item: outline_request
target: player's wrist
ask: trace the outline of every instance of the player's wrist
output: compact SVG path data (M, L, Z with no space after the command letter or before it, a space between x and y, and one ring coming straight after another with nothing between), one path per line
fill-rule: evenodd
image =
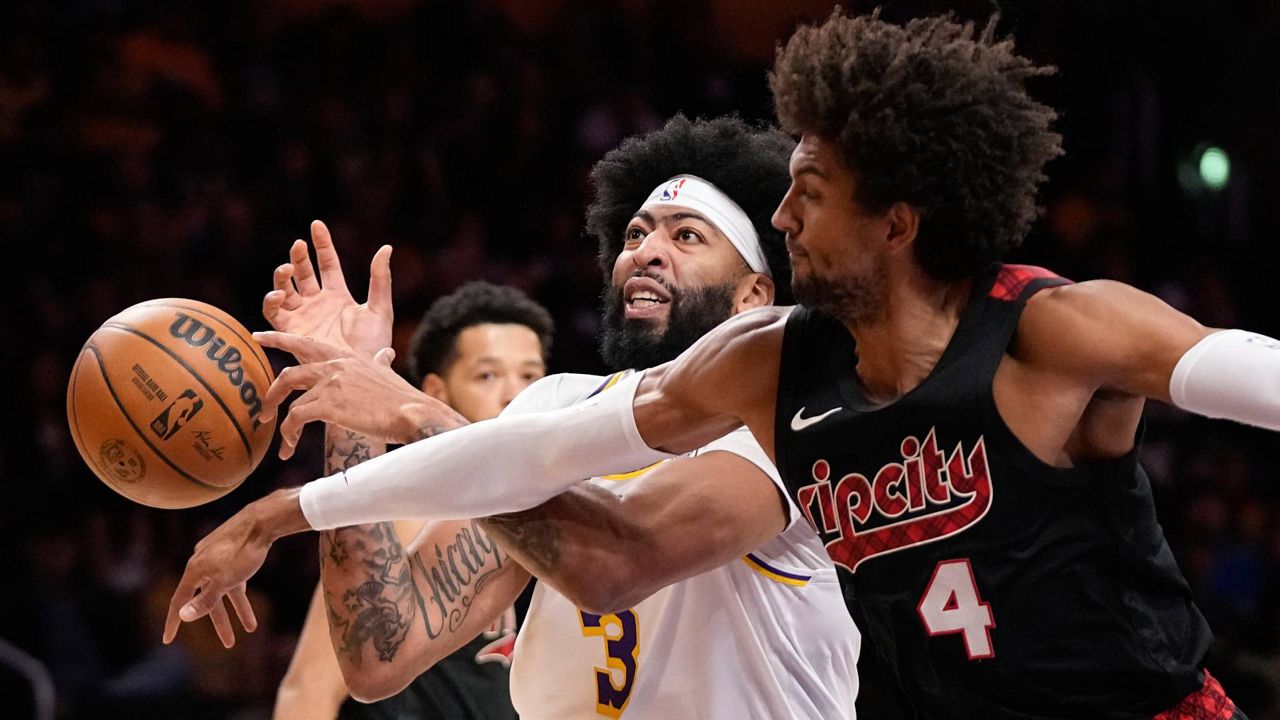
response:
M254 539L269 545L278 539L287 535L308 531L311 527L303 513L300 502L300 487L279 489L252 504L254 510L252 532Z
M405 445L469 424L463 417L444 404L424 395L401 403L396 423L397 429L395 441Z

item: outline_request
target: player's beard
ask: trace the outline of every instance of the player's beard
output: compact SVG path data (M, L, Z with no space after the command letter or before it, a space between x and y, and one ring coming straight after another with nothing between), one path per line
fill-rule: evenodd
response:
M672 360L700 338L732 315L734 283L681 290L652 275L645 275L662 285L672 295L665 329L657 332L652 321L624 318L625 303L622 286L607 286L602 294L603 332L600 343L601 354L607 365L614 370L650 368Z
M887 293L886 268L883 259L879 259L854 277L839 278L825 277L811 271L805 274L793 273L792 282L792 291L797 302L811 308L819 310L847 325L857 325L873 322L883 316L887 305Z

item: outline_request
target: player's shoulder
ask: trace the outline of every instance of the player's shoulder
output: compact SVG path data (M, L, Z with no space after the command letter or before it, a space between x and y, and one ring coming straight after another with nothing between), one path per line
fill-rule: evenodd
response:
M567 407L587 398L623 377L627 373L617 373L609 375L600 375L576 373L558 373L543 377L532 383L514 398L503 412L504 415L551 411Z
M1141 342L1147 327L1160 324L1173 315L1182 316L1157 297L1125 283L1109 280L1092 280L1042 289L1029 298L1019 320L1011 351L1017 356L1054 366L1072 366L1100 355L1106 356L1133 351L1132 344Z
M1028 297L1018 323L1018 334L1027 338L1043 338L1064 337L1075 333L1096 331L1097 326L1105 323L1119 313L1125 313L1141 305L1148 294L1124 283L1108 280L1091 280L1045 288Z

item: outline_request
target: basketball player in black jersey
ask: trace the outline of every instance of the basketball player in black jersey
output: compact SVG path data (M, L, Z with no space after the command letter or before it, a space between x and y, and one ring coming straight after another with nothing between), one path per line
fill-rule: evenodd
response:
M822 27L801 29L780 52L771 80L780 122L801 138L791 162L792 183L774 218L787 236L800 308L763 308L731 318L674 361L646 372L635 384L566 411L494 421L438 436L297 491L280 491L239 527L224 526L188 567L190 587L217 599L254 572L274 537L341 520L343 505L360 502L362 519L408 511L429 516L507 512L531 506L586 476L624 470L666 453L686 452L744 423L776 461L795 503L825 540L878 671L863 681L867 718L1243 718L1202 664L1211 637L1156 523L1149 483L1136 461L1144 403L1153 398L1198 413L1280 430L1280 342L1251 333L1207 328L1146 293L1113 281L1070 283L1043 269L1001 265L1001 255L1021 242L1032 220L1045 164L1060 152L1051 109L1028 97L1025 81L1046 71L1014 53L1012 43L941 17L900 26L836 13ZM707 477L703 488L732 504L775 491L769 484ZM211 602L198 598L182 610L186 620L205 614ZM486 481L457 488L462 471ZM393 484L412 475L414 495ZM706 543L732 543L735 539L709 533Z

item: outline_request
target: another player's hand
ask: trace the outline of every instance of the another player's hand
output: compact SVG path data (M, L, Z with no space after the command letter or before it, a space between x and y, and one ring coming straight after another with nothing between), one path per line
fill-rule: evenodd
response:
M285 368L264 395L260 419L266 423L275 417L280 404L295 390L306 391L292 402L288 415L279 425L281 441L279 454L283 460L291 457L305 425L317 421L336 425L384 442L409 443L428 435L465 424L460 415L406 382L390 366L395 354L390 348L383 348L371 359L313 339L281 332L260 332L253 335L262 345L290 352L304 364Z
M246 511L241 511L196 544L195 550L171 599L164 629L163 642L167 644L173 641L182 622L192 622L208 615L222 644L229 649L235 645L235 633L223 599L229 599L245 631L252 632L257 628L257 620L246 594L246 582L262 565L268 548L255 541L250 525L243 516Z
M366 303L360 304L355 301L347 287L338 256L328 229L323 222L316 220L311 225L312 243L315 247L318 275L310 260L307 242L299 238L290 249L290 262L277 267L274 274L274 289L263 298L263 315L275 330L309 337L369 356L391 344L393 317L390 266L391 246L384 245L375 253L370 270L369 295Z
M198 542L173 595L169 606L162 640L167 644L173 641L182 622L193 622L208 614L222 643L229 648L234 645L235 636L223 598L229 598L244 629L250 633L257 628L257 621L246 594L245 583L260 569L273 542L279 537L309 529L298 500L299 488L289 488L276 491L248 505Z

